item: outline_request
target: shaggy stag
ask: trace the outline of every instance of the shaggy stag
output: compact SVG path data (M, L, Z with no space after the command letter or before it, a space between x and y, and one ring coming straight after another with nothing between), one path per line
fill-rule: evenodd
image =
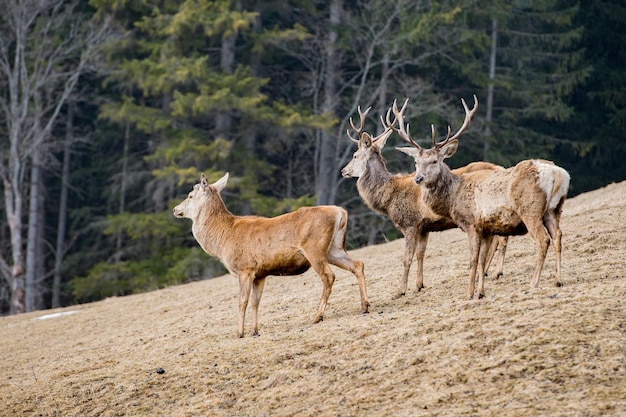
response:
M369 208L389 218L405 238L405 248L403 258L403 273L398 291L392 298L396 299L406 295L409 271L415 253L417 260L416 290L419 291L424 288L423 281L423 264L429 233L455 228L456 224L451 219L434 214L422 201L421 188L414 183L412 174L391 174L387 169L381 152L393 130L389 126L395 123L390 121L388 111L387 124L383 121L384 130L379 136L373 137L364 130L365 119L371 107L362 112L359 106L360 126L356 127L350 117L350 123L358 138L356 139L347 131L347 137L358 145L352 159L341 171L342 175L347 178L357 177L357 189L361 197ZM454 170L455 175L481 170L502 170L502 167L486 162L476 162ZM503 262L506 248L507 238L502 236L500 243L496 277L502 276ZM498 247L498 241L494 240L490 248L488 262ZM400 115L406 108L408 100L404 102Z
M555 285L560 287L561 259L561 242L560 217L569 186L570 176L565 170L548 161L540 160L525 160L510 168L500 171L481 171L460 175L455 175L443 161L457 151L458 137L467 129L479 103L474 95L474 106L471 112L463 99L462 103L465 110L465 119L460 129L451 137L449 126L446 139L441 142L436 142L434 126L432 126L432 149L424 149L412 139L408 126L404 126L403 115L394 108L399 127L393 129L412 146L398 149L413 157L416 171L414 181L422 186L422 199L435 213L452 219L468 236L470 251L470 271L467 299L474 298L474 275L478 272L478 298L484 297L484 285L483 274L485 255L481 247L493 235L509 236L530 233L535 242L537 258L534 272L531 281L531 287L537 287L549 244L553 240L556 256Z
M221 197L220 193L227 184L228 173L211 185L206 176L201 174L200 181L183 201L173 209L175 217L192 219L192 234L205 252L220 259L230 273L239 279L239 318L237 336L243 338L246 307L250 298L252 307L252 335L258 336L258 309L266 278L270 275L298 275L313 267L322 280L323 290L314 323L322 322L324 311L336 277L328 263L351 272L357 277L361 299L361 313L367 313L369 305L367 297L363 263L350 257L344 248L347 224L347 212L338 206L303 207L293 212L270 218L255 216L235 216L227 209Z

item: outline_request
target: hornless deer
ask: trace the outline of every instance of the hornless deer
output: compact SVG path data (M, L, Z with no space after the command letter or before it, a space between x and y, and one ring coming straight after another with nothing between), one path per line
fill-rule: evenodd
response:
M404 126L404 116L394 103L393 110L400 127L393 129L413 147L397 149L414 157L415 171L414 182L422 187L422 199L436 214L451 218L468 236L470 251L470 270L467 298L471 299L474 294L474 276L478 271L478 299L484 296L483 272L485 257L483 246L492 235L510 236L530 233L535 242L537 258L534 272L531 281L531 287L537 287L549 244L553 240L556 256L555 286L560 286L561 260L561 242L560 217L569 186L570 176L565 170L548 161L540 160L525 160L510 168L500 171L481 171L460 175L455 175L443 161L456 152L460 135L467 129L478 105L476 96L474 96L474 106L471 112L462 98L462 102L466 115L461 127L451 138L449 126L446 139L441 142L436 142L434 126L431 126L433 147L425 150L412 139L408 125Z
M230 273L239 279L239 318L237 336L243 338L245 314L249 298L252 306L252 335L258 336L258 309L266 277L270 275L298 275L313 267L322 280L323 290L314 323L322 321L324 312L335 278L329 263L353 273L357 277L361 299L361 313L367 313L369 305L367 297L363 263L350 257L344 248L347 224L347 211L336 206L303 207L293 212L270 218L255 216L235 216L227 209L221 197L220 193L227 184L228 173L211 185L206 176L201 174L200 181L183 201L173 209L175 217L192 219L192 234L205 252L220 259Z
M414 254L417 258L416 292L423 289L423 264L429 233L455 228L456 224L451 219L434 214L422 201L421 188L414 183L412 174L391 174L387 169L381 152L393 130L389 125L395 124L387 119L387 125L383 122L384 132L375 137L364 131L364 121L371 107L362 112L359 106L360 126L356 127L350 117L350 123L358 138L356 139L347 131L348 138L359 145L352 159L341 171L342 175L347 178L356 177L358 193L369 208L389 218L405 238L405 248L403 258L403 273L399 287L393 298L397 299L406 294L409 273ZM490 170L503 169L502 167L486 162L476 162L452 171L459 175L468 172L486 169ZM507 238L502 237L500 244L496 277L501 277ZM490 260L498 246L498 241L494 240L489 255ZM402 111L405 109L408 101L405 101Z

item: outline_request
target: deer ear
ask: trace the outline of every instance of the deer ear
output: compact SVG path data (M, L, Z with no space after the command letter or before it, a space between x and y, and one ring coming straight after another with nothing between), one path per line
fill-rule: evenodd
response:
M421 154L421 150L414 147L396 147L395 149L410 156L415 157L419 156Z
M208 179L204 173L201 173L200 176L200 184L203 189L205 189L209 186L209 182Z
M220 192L224 189L227 183L228 177L229 177L229 173L227 172L222 178L213 184L217 189Z
M361 142L363 145L367 147L371 147L373 142L372 141L371 136L366 132L364 132L361 137Z
M440 148L438 152L441 157L445 159L451 157L457 151L458 145L458 140L454 139L456 140L451 141Z

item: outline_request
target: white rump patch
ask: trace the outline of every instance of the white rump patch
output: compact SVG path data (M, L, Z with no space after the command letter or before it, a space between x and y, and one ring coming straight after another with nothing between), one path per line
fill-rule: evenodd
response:
M341 226L343 216L341 212L339 212L336 218L333 232L333 236L330 245L328 249L328 254L333 257L337 258L341 258L344 253L343 248L343 244L345 237L345 230L342 231Z
M77 310L72 310L63 312L55 313L54 313L43 315L39 317L34 318L33 320L42 320L60 317L61 316L71 315L78 312Z
M539 177L539 185L546 195L548 202L548 209L554 209L562 198L566 196L569 188L570 176L564 169L552 164L537 160L533 160L533 164L537 169Z

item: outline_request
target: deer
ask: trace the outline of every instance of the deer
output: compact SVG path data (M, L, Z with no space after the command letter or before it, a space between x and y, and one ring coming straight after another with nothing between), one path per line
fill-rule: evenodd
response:
M174 217L192 219L192 235L206 253L219 259L230 273L239 280L239 318L237 332L239 338L244 337L244 327L246 310L249 300L252 308L252 336L259 336L258 309L267 276L289 276L302 274L312 267L319 276L323 287L321 298L313 323L321 322L335 279L335 275L329 264L351 272L357 278L360 294L361 314L368 313L369 304L367 296L363 262L351 258L345 247L348 214L343 208L336 206L301 207L295 211L270 218L250 215L236 216L228 210L221 196L221 192L226 186L229 174L211 184L203 172L199 182L182 202L173 208Z
M417 259L416 292L420 292L424 287L423 269L425 253L430 232L442 231L457 227L452 219L434 214L422 200L420 187L414 183L412 174L401 173L391 174L388 170L381 152L394 130L388 125L393 125L387 112L387 123L381 118L384 131L375 137L364 130L364 124L371 107L363 111L357 106L361 125L356 126L350 117L350 124L357 138L353 137L349 129L346 131L348 139L357 144L357 148L348 164L340 171L344 178L357 178L356 184L359 195L370 209L390 219L396 228L401 232L405 239L405 245L403 257L403 271L399 287L391 299L398 299L406 295L410 270L414 255ZM491 245L487 261L490 261L499 245L496 279L503 275L503 265L507 242L507 238L503 237ZM457 175L478 170L503 170L504 168L488 162L475 162L452 171ZM403 105L403 113L408 103L408 98Z
M450 218L467 234L470 251L470 269L466 299L474 299L475 285L474 276L478 277L477 299L484 298L484 270L486 242L494 235L511 236L529 233L535 243L536 261L530 284L530 288L537 288L549 245L553 243L555 249L556 263L553 282L556 287L561 287L561 238L560 219L570 183L570 176L566 170L549 161L538 159L522 160L512 167L502 170L485 170L459 175L454 173L443 160L455 155L461 134L467 129L478 107L478 100L474 94L474 107L470 110L465 101L461 99L465 114L463 124L452 137L450 125L445 140L437 141L434 124L430 126L433 148L424 149L411 137L409 125L405 126L403 110L398 110L396 101L392 107L398 127L392 127L403 140L412 146L395 148L413 157L415 166L414 182L422 188L422 201L436 214Z

